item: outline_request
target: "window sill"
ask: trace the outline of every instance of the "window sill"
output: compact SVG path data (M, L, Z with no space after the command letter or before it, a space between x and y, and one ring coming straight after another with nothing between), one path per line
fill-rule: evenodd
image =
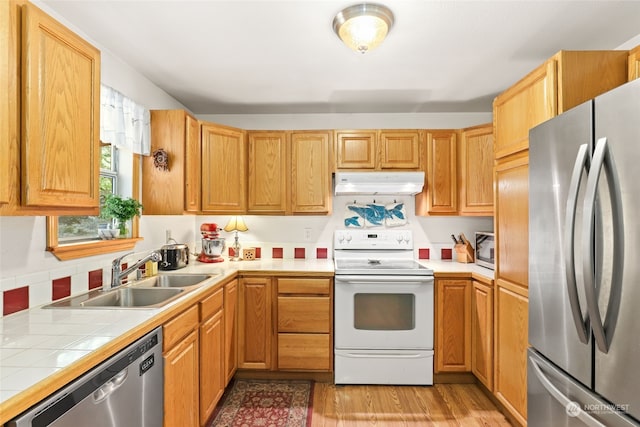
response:
M66 245L62 245L54 247L48 247L47 251L51 252L57 258L62 261L97 255L128 250L132 249L138 241L142 241L144 238L138 237L139 238L104 240Z

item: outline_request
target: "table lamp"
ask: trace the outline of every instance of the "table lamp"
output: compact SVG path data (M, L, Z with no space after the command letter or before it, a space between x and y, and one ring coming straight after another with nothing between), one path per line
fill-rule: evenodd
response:
M239 242L238 231L248 231L248 228L244 222L242 216L232 216L229 221L224 228L224 231L230 232L235 230L235 237L233 245L230 247L233 249L234 255L230 257L230 261L239 261L241 258L240 252L241 246Z

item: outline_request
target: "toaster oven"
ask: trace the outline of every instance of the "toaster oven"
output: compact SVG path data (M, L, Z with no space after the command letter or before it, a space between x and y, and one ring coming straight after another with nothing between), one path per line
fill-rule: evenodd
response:
M475 232L475 254L476 264L493 270L495 265L495 247L494 232Z

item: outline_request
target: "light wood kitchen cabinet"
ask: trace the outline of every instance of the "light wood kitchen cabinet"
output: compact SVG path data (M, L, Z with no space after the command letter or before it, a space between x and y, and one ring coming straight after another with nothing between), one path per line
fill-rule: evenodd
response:
M277 300L278 356L278 370L332 371L332 364L333 348L331 344L332 338L332 282L330 278L277 278L278 294Z
M5 88L0 96L0 205L9 203L11 190L10 185L10 163L9 161L11 140L10 119L11 97L16 91L15 85L16 81L15 77L10 77L11 72L10 63L10 30L11 26L10 5L6 0L0 3L0 87Z
M163 328L164 385L164 427L170 427L181 425L195 426L199 425L199 362L199 338L197 329L199 317L197 304L165 324Z
M427 131L426 176L425 187L422 192L416 196L416 215L456 215L458 210L457 205L458 194L457 177L457 131L453 130Z
M421 131L417 130L337 130L336 134L335 153L336 169L369 170L417 170L421 169L420 153Z
M237 319L238 297L238 279L234 280L226 284L224 288L224 326L225 330L224 337L225 341L224 346L224 369L226 381L225 384L230 382L237 369Z
M476 281L473 281L472 299L471 334L471 370L478 380L484 384L489 391L493 391L493 337L494 333L493 328L493 286Z
M624 83L627 79L627 51L560 51L521 80L496 97L494 101L495 158L502 158L528 148L528 133L531 128L575 106Z
M1 62L3 85L1 121L7 122L1 129L9 135L4 135L0 144L3 180L0 200L5 203L0 211L2 215L69 214L86 215L97 214L99 210L99 129L100 53L97 49L31 3L24 1L11 1L3 5L3 22L0 39L3 46Z
M216 292L202 300L199 304L201 324L199 328L199 358L200 425L205 426L207 421L212 414L227 385L225 369L225 335L223 301L224 297L224 288L220 288Z
M161 148L168 153L168 170L155 167L153 156L143 156L142 163L142 191L143 215L180 215L186 212L197 212L200 208L200 133L198 120L183 110L152 110L150 127L151 137L151 153Z
M435 372L471 372L471 308L472 286L471 281L467 279L440 279L436 278L435 283L436 290L435 315Z
M629 51L628 62L628 81L631 81L640 78L640 45L639 45Z
M493 123L462 129L460 144L460 173L459 186L460 202L459 211L461 215L480 215L493 216L494 191L493 182Z
M332 206L332 181L330 163L330 154L332 135L331 131L293 131L291 135L290 145L291 160L290 211L294 214L330 214Z
M272 368L272 355L274 336L274 329L272 322L273 299L272 294L272 277L242 277L239 282L238 307L238 368L268 370Z
M509 411L521 425L526 425L527 411L527 362L526 355L528 344L528 303L527 290L497 279L496 284L494 301L495 315L495 332L494 365L495 369L494 386L494 393L496 397Z
M247 212L247 193L246 188L247 164L245 132L239 129L219 125L211 123L201 122L202 171L201 188L201 208L204 213L225 214L241 214Z
M247 131L248 147L248 213L284 214L287 210L288 178L287 164L288 154L287 133L283 131Z

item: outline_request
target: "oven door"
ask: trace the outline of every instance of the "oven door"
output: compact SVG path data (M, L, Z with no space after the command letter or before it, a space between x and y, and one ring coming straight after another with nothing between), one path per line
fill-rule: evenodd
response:
M433 349L434 319L434 294L433 277L429 276L361 275L335 275L335 349Z

